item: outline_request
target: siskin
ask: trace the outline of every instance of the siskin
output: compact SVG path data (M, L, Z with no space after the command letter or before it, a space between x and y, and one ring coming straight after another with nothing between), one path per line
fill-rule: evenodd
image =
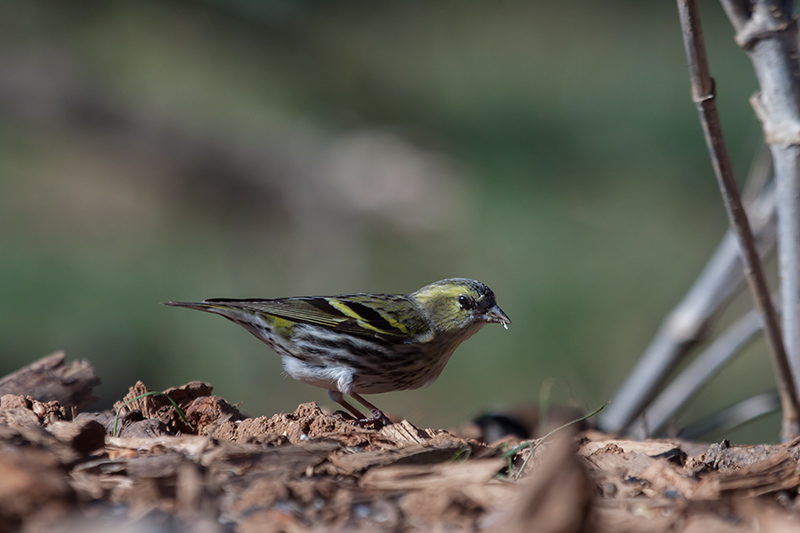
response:
M462 278L452 278L435 282L407 295L362 293L324 297L297 297L274 299L208 299L201 302L166 302L165 305L190 308L218 314L242 326L281 355L283 370L294 379L328 390L329 397L355 415L361 424L380 422L385 425L391 423L380 410L360 395L414 389L431 385L438 377L457 347L487 323L501 323L506 329L511 320L497 305L493 291L478 281ZM343 398L349 395L369 410L372 416L367 418Z

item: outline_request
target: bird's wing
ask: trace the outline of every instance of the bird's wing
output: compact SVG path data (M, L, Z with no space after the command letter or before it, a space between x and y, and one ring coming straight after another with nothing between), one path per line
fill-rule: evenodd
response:
M415 306L405 296L389 295L347 295L332 297L306 297L275 299L250 299L244 300L222 299L208 299L207 303L219 303L234 307L240 307L256 312L271 315L298 323L311 324L362 337L379 338L389 342L399 343L414 337L427 327Z

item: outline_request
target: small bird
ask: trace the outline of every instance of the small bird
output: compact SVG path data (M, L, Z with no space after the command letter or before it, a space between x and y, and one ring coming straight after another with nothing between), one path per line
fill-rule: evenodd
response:
M500 323L506 328L512 322L496 303L494 293L484 283L464 278L451 278L429 284L410 294L376 294L362 293L334 296L296 297L273 299L207 299L202 302L165 302L164 305L184 307L218 314L242 326L279 354L286 374L299 381L327 389L330 398L352 413L361 425L391 423L381 410L360 395L414 389L431 385L438 377L457 347L487 323ZM369 410L372 416L367 417L345 400L344 395L350 396Z

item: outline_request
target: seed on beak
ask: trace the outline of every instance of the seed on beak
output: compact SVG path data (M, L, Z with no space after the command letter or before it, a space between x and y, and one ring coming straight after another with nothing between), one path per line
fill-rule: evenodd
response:
M499 307L496 305L490 309L483 315L483 319L488 322L500 323L507 331L508 327L508 324L511 324L511 320L509 318Z

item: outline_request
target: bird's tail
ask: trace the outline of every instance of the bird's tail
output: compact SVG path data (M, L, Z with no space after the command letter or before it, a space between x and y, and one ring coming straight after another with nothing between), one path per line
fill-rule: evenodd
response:
M220 302L212 302L208 301L200 302L182 302L170 301L168 302L162 302L163 305L188 308L217 314L227 318L235 320L242 312L242 308Z
M271 339L267 333L271 328L272 324L269 320L268 316L261 316L256 312L249 308L240 301L223 299L216 300L205 300L202 302L163 302L164 305L194 309L219 315L245 328L258 338L263 341L272 346Z

